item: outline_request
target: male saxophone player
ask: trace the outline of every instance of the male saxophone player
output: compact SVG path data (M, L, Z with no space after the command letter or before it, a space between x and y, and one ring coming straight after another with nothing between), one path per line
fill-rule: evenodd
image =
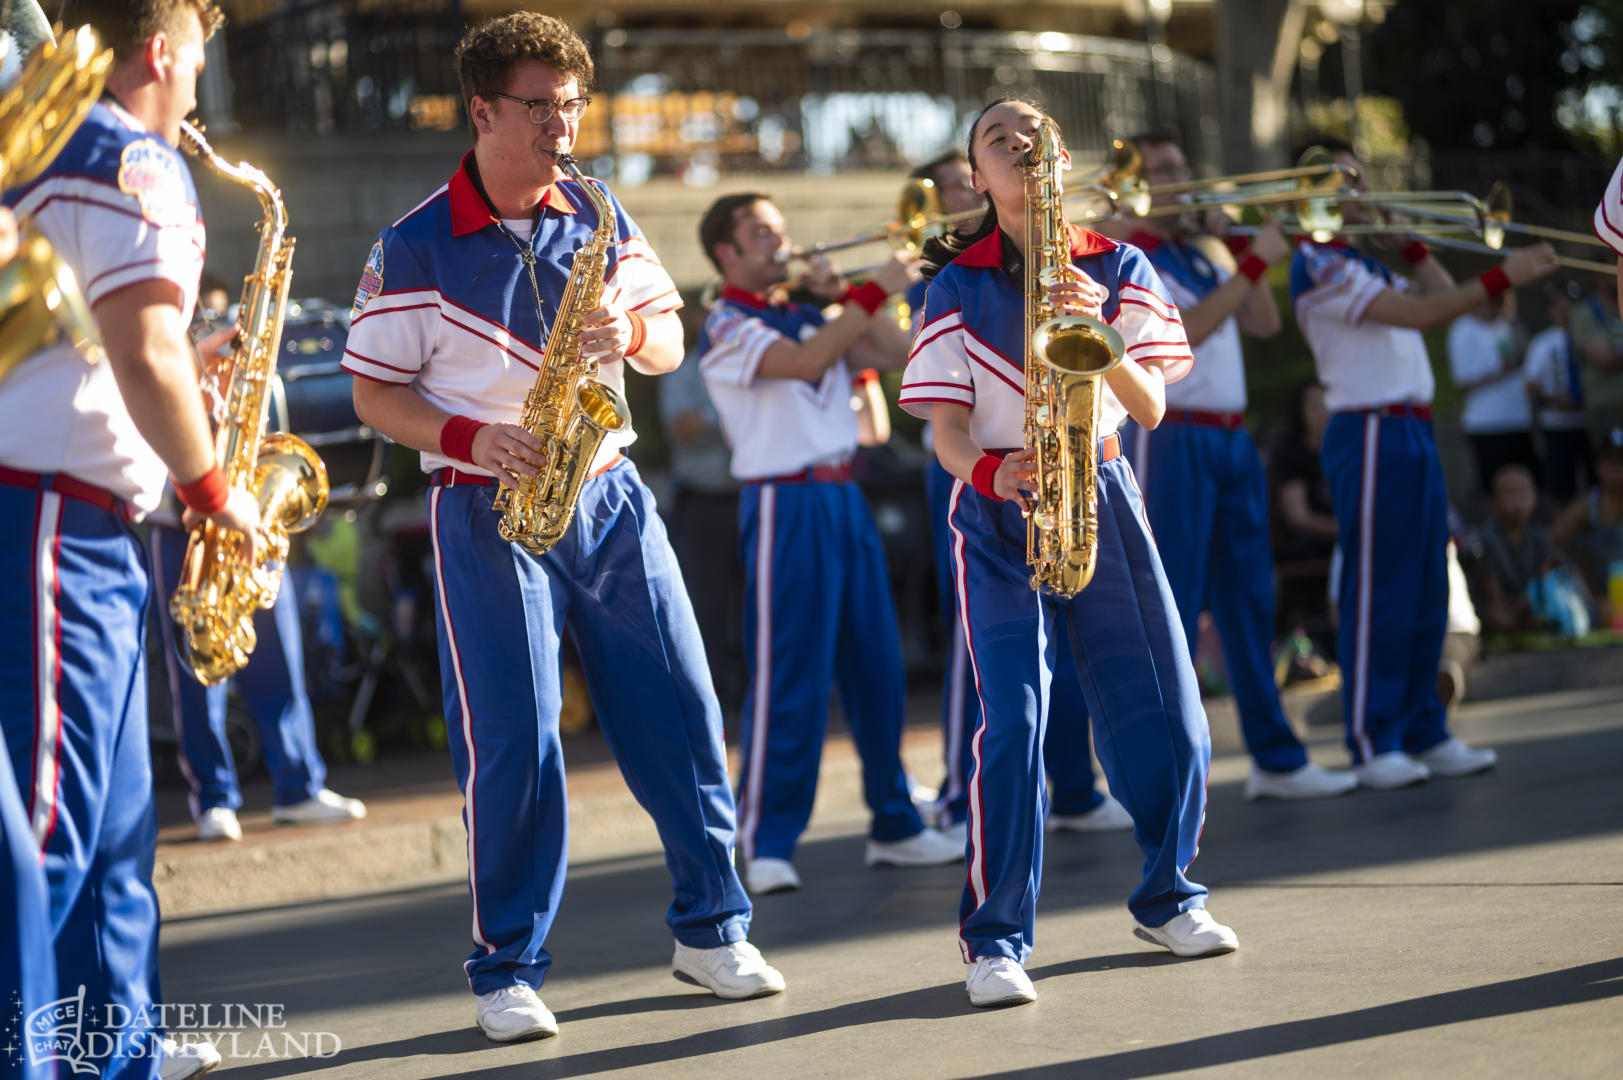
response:
M82 984L87 1015L147 1015L157 999L157 906L151 883L156 830L148 753L143 620L151 596L143 552L128 523L154 509L170 476L191 514L252 537L258 512L251 494L228 489L214 451L186 329L203 260L204 230L188 168L175 149L180 121L192 110L206 39L221 22L212 0L86 0L65 5L68 25L90 24L114 55L106 92L56 159L32 183L4 193L4 204L26 214L78 276L100 332L106 359L97 363L61 343L20 365L0 387L0 552L0 726L31 830L23 839L6 832L6 844L30 843L48 884L50 928L58 994ZM89 1062L105 1077L158 1076L162 1030L126 1030L110 1057ZM212 1046L171 1048L161 1068L165 1077L195 1075L220 1061ZM203 343L211 351L226 334Z
M480 24L459 43L455 60L475 144L446 185L380 235L363 270L346 357L361 421L420 451L427 471L444 701L455 771L464 796L474 949L464 966L485 1036L500 1042L552 1035L557 1024L536 994L552 961L543 945L561 899L565 871L567 809L559 732L559 637L567 624L583 663L596 711L630 786L659 828L676 892L666 919L676 939L673 973L730 999L776 993L785 981L745 939L752 908L732 865L735 816L722 746L721 715L689 599L652 496L622 452L630 431L606 438L580 493L574 522L558 544L539 557L498 535L497 488L537 474L542 444L519 421L555 319L581 317L580 351L600 363L603 380L620 385L627 364L648 375L670 371L683 357L678 295L650 245L617 203L600 307L586 313L559 310L576 254L600 226L593 203L556 162L574 146L594 66L582 39L555 17L519 12Z

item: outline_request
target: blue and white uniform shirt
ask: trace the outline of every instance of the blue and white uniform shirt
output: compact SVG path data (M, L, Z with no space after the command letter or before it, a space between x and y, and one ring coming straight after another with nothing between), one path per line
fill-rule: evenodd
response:
M471 150L450 180L424 202L379 235L367 259L358 288L343 366L355 376L385 383L414 386L424 399L443 410L485 422L519 423L525 398L533 388L576 252L589 240L598 222L592 204L572 180L564 180L546 190L535 220L498 222L470 174ZM616 242L609 251L602 300L650 317L680 308L676 287L632 219L604 187L617 219ZM636 437L629 429L605 439L592 468L606 464ZM448 466L476 474L485 471L431 451L420 453L424 472ZM542 310L538 310L518 243L533 249ZM624 388L624 362L603 365L597 378L619 390Z
M1593 232L1616 254L1623 258L1623 160L1620 160L1593 215Z
M1232 413L1244 412L1247 403L1243 353L1237 321L1232 316L1192 349L1195 362L1189 376L1166 388L1167 408ZM1166 240L1146 232L1138 232L1128 242L1144 251L1180 312L1194 308L1230 279L1232 273L1211 261L1194 246L1176 239Z
M73 271L90 306L124 288L154 280L171 283L178 308L188 316L195 305L205 248L204 227L190 171L178 151L112 101L95 104L61 153L35 181L4 193L3 204L26 216ZM109 491L125 501L136 516L144 516L159 505L167 478L166 467L134 426L108 362L90 362L69 344L61 341L17 367L0 388L0 464L29 472L66 474Z
M899 403L913 415L928 418L936 401L971 407L970 432L977 444L989 450L1023 446L1025 336L1023 275L1012 257L1006 261L1001 231L992 233L963 252L932 279L907 366ZM1187 376L1194 362L1176 306L1146 256L1138 249L1072 226L1070 231L1072 262L1108 292L1102 315L1124 339L1127 361L1161 361L1168 383ZM1117 431L1127 413L1107 384L1102 389L1098 430L1102 435Z
M826 325L821 310L804 304L769 303L764 297L728 286L705 318L699 349L700 369L732 452L731 472L737 479L747 481L799 472L813 466L845 463L855 454L859 430L852 406L851 375L842 356L815 381L758 376L759 366L766 352L779 341L804 342Z
M1430 404L1434 391L1434 379L1427 351L1420 332L1363 319L1371 302L1385 290L1407 291L1409 283L1377 261L1342 244L1300 242L1290 271L1290 286L1297 321L1314 354L1320 381L1326 386L1326 406L1332 411L1365 410L1391 404Z

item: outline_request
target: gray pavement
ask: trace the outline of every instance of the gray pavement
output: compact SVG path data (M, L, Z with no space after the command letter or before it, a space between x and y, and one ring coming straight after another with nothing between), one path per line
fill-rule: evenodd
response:
M1456 731L1501 751L1501 768L1484 777L1310 804L1246 804L1241 796L1245 757L1224 751L1214 763L1203 849L1192 875L1212 888L1211 910L1239 931L1243 949L1229 957L1183 962L1132 938L1123 899L1136 881L1141 856L1127 834L1051 839L1032 972L1041 1000L1016 1010L975 1011L966 1004L954 933L963 868L872 872L861 867L863 815L853 800L822 803L798 860L807 887L758 901L752 937L791 983L784 996L729 1004L672 980L663 917L670 881L654 853L576 864L550 944L556 960L542 995L564 1026L558 1038L515 1046L490 1045L478 1033L458 964L469 948L466 886L439 884L384 895L166 922L162 960L165 997L174 1003L280 1005L282 1027L242 1028L222 1074L240 1080L318 1073L332 1078L478 1076L821 1077L1156 1076L1187 1072L1218 1076L1598 1077L1623 1075L1623 690L1615 687L1500 700L1463 707ZM1335 729L1313 728L1316 758L1340 761ZM328 1059L279 1057L301 1046Z

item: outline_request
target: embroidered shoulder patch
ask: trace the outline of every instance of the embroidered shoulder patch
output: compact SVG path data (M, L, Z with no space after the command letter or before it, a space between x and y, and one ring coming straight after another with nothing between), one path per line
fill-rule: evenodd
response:
M358 318L363 312L370 299L380 293L383 285L384 256L382 243L380 239L373 244L361 275L351 314L352 318Z
M147 137L126 145L121 155L118 182L120 190L138 201L143 216L159 225L184 225L196 222L197 210L192 201L182 165L175 151L155 138Z

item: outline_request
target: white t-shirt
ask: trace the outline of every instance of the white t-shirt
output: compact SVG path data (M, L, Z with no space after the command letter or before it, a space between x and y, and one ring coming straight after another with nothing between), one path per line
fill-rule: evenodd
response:
M1535 335L1529 343L1524 377L1527 384L1538 388L1541 393L1548 396L1572 393L1568 355L1570 340L1564 328L1552 326ZM1578 430L1586 427L1586 413L1582 408L1571 410L1545 406L1538 409L1538 421L1541 428L1549 430Z
M1508 365L1516 349L1515 334L1508 320L1500 318L1488 323L1469 314L1459 318L1451 325L1448 336L1448 351L1451 374L1456 384L1473 383L1492 376L1491 381L1467 391L1461 418L1461 429L1468 434L1495 434L1530 430L1533 410L1522 374Z

